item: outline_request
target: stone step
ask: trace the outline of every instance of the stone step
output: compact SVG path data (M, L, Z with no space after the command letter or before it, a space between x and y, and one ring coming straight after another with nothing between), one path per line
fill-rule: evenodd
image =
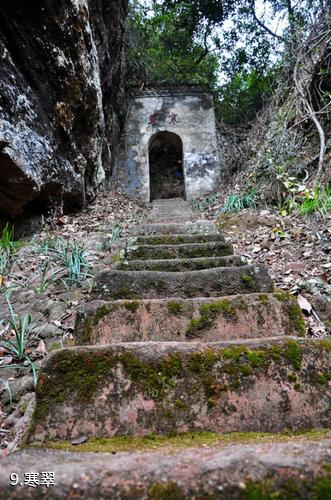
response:
M172 206L176 204L178 205L190 207L189 202L180 197L175 197L177 198L162 198L153 200L152 205L153 207L157 207L159 206L161 207L166 205L170 205Z
M156 221L160 218L178 218L182 219L185 218L186 220L195 219L197 218L197 215L193 212L191 208L186 205L175 205L173 206L169 205L165 205L161 207L153 207L152 211L148 217L148 219L156 220Z
M298 305L296 299L292 295L275 293L276 294L252 294L231 296L220 299L205 298L191 299L163 299L130 301L126 300L118 301L93 301L79 306L74 335L76 345L103 345L116 342L173 341L196 341L209 342L227 340L285 336L305 336L305 326L301 310Z
M211 221L205 220L197 220L196 222L176 223L155 223L143 224L136 227L133 231L134 235L138 235L179 234L207 234L214 233L217 231L215 223Z
M101 442L92 441L80 446L72 446L68 443L59 443L58 447L69 451L43 449L23 449L2 460L0 471L0 491L4 499L28 500L45 498L58 500L66 498L95 499L137 499L156 500L213 499L226 500L305 499L326 500L330 499L330 454L331 440L327 432L294 436L272 435L248 435L235 434L220 436L203 433L189 433L182 439L177 437L164 441L153 437L131 440L124 452L118 447L116 438ZM55 485L31 487L11 486L9 479L14 471L22 482L27 471L35 471L39 480L43 471L54 472ZM102 453L91 453L101 449L108 450ZM86 449L89 453L82 453Z
M150 342L142 343L121 343L105 346L68 348L56 351L48 356L42 367L36 390L36 404L29 431L27 441L34 444L59 440L71 440L82 436L99 438L124 435L141 436L150 434L165 435L194 431L229 432L278 432L292 429L297 430L331 427L330 395L327 389L331 371L331 342L327 340L286 338L282 339L270 339L260 340L211 343Z
M186 212L179 213L176 213L161 211L158 213L154 213L151 215L147 217L147 221L149 221L153 223L157 222L158 223L180 223L182 224L187 222L188 221L194 222L199 217L196 215L191 215Z
M177 217L182 218L185 216L189 221L190 217L194 217L194 214L192 210L186 207L178 207L164 206L166 207L162 207L154 209L153 209L150 215L150 217L156 219L160 216L163 217L167 216L172 217Z
M217 233L207 234L209 235L199 234L187 234L165 235L157 235L139 236L137 239L137 243L140 245L174 245L196 243L221 242L225 242L224 234Z
M95 278L92 294L94 298L107 299L148 299L178 297L186 298L193 297L215 297L256 292L267 293L273 291L273 285L266 268L260 265L217 268L197 271L177 272L135 271L102 271Z
M193 259L175 259L153 260L136 260L126 261L118 265L116 269L123 270L131 270L144 271L142 270L158 271L177 272L184 271L209 269L219 267L226 267L247 265L247 261L245 257L234 255L221 257L191 258Z
M178 222L181 223L189 221L193 221L199 217L194 213L189 203L182 199L168 199L166 200L153 200L153 207L151 212L147 218L147 220L154 222L170 222L174 223Z
M138 248L130 253L130 260L136 260L174 259L187 258L210 257L219 257L233 254L233 246L229 243L222 241L218 242L196 243L173 245L139 245Z
M192 214L193 212L190 203L182 199L176 198L172 199L166 199L154 200L152 203L152 213L162 211L169 211L173 213L185 211Z

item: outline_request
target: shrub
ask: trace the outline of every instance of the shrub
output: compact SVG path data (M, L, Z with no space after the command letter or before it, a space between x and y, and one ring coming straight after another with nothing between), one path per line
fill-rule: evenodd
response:
M246 193L232 194L228 195L223 206L221 210L214 215L218 215L221 213L234 212L238 212L246 208L256 208L256 196L255 191L251 191Z

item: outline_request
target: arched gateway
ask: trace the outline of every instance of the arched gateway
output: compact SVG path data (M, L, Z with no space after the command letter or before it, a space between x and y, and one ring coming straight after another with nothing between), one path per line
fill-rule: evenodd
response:
M149 160L150 182L150 201L156 199L185 197L184 175L183 168L183 147L181 139L177 134L170 132L159 132L153 135L149 143Z
M114 156L113 180L118 187L128 194L146 202L160 198L182 197L188 200L201 197L211 193L217 189L219 176L219 165L213 97L203 90L192 85L171 87L155 86L132 90L128 118L120 153Z

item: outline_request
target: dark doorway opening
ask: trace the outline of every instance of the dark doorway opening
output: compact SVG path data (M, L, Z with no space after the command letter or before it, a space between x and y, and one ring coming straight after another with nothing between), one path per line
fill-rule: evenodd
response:
M169 198L176 198L180 197L185 198L184 174L183 169L183 148L181 139L177 134L166 132L160 132L152 136L149 147L150 186L150 200Z

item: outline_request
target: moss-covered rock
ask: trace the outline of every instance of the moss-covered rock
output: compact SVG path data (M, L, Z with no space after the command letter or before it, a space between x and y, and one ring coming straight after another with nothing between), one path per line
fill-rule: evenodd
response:
M237 315L236 310L232 302L226 299L223 299L216 302L212 302L207 304L202 304L199 309L200 317L196 319L192 319L190 324L185 335L189 338L194 337L202 331L210 328L217 317L222 314L226 318L234 322L237 320Z
M138 248L130 253L130 259L152 260L159 259L178 259L208 257L219 257L231 255L233 254L233 247L228 243L221 241L217 242L197 243L176 244L144 245L139 245Z
M330 425L329 397L325 389L330 368L329 343L310 340L297 341L290 339L268 342L248 342L237 345L222 343L208 345L184 343L165 345L161 343L150 343L143 345L115 344L111 347L63 349L52 354L41 372L37 388L37 403L31 431L31 440L72 438L82 434L99 437L115 434L143 435L147 433L167 434L179 429L217 430L219 426L228 431L270 430L277 431L287 428L306 429L314 426L321 427Z
M224 236L219 233L213 234L186 234L166 235L162 235L140 236L137 241L139 245L175 245L182 244L199 243L218 242L216 241L224 242Z
M262 266L252 266L248 265L240 267L225 267L208 270L181 272L128 271L103 271L96 276L93 292L94 297L100 299L128 299L132 300L139 299L150 299L178 297L182 298L193 297L200 297L221 296L251 293L254 285L254 290L264 293L272 292L273 287L271 279L266 269ZM248 283L243 280L245 276L249 277Z

